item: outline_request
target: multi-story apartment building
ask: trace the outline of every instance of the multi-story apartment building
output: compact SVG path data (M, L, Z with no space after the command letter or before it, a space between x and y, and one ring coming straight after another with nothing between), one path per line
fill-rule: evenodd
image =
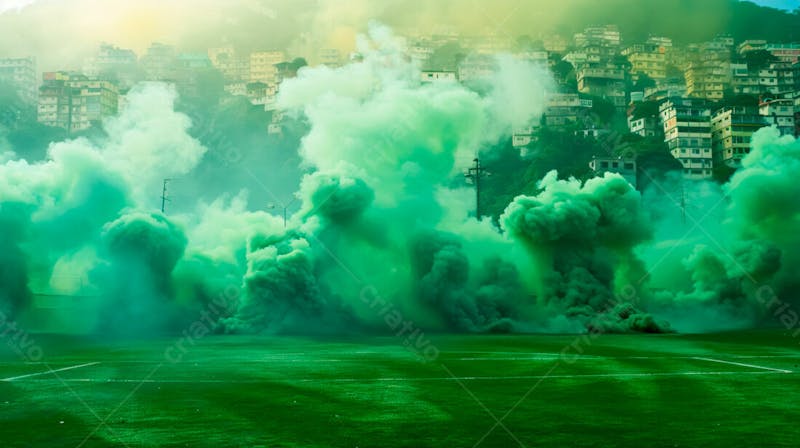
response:
M746 63L733 63L730 65L731 75L731 87L734 94L741 94L756 95L760 94L762 89L760 86L757 74L751 73Z
M532 125L526 127L513 130L512 135L512 146L520 150L520 155L525 156L529 155L528 146L532 143L538 140L539 125Z
M742 42L737 46L737 50L738 54L743 55L749 52L753 51L766 50L767 40L749 39Z
M653 43L636 44L623 50L622 54L627 57L631 64L630 71L635 81L641 74L645 74L660 84L666 77L666 47Z
M663 101L659 107L660 118L664 129L665 141L673 157L682 164L684 177L692 179L703 179L712 177L713 163L711 136L710 111L705 100L686 98L671 98Z
M213 66L222 73L226 80L236 82L248 82L250 78L250 58L238 55L233 47L228 46L226 47L212 48L208 50L208 58Z
M737 52L741 55L754 51L767 51L775 57L781 62L790 63L798 62L800 58L800 43L769 43L764 40L746 40L737 46Z
M617 25L607 25L603 26L588 27L582 32L575 34L574 37L575 44L579 47L596 44L605 46L618 47L621 43L621 37Z
M796 89L798 65L782 62L780 63L772 63L760 68L755 67L751 68L745 63L741 63L731 64L731 84L733 93L738 94L763 95L775 95L786 92L790 92Z
M202 82L203 77L215 69L209 57L206 53L178 53L176 61L176 87L182 96L199 97L204 93Z
M632 158L628 158L609 156L594 156L588 165L592 170L595 176L602 176L607 172L619 174L635 188L637 187L637 171L636 160Z
M543 115L543 121L546 126L550 128L566 128L574 126L579 123L581 117L587 116L593 105L592 100L587 99L583 99L577 94L555 94L548 97L548 104Z
M671 50L673 46L673 42L671 38L662 36L656 36L650 35L645 43L649 44L656 45L664 48L664 52L667 53Z
M734 40L732 36L728 35L718 35L710 41L704 42L700 45L701 51L707 53L711 52L725 55L730 58L734 47Z
M752 134L765 125L764 118L758 114L758 110L753 107L737 106L735 107L724 107L714 112L711 119L712 139L712 146L715 163L721 163L734 168L739 166L743 157L750 152L750 146Z
M659 101L674 97L686 97L686 85L684 80L682 77L678 79L666 79L658 86L650 88L646 88L644 92L644 101Z
M542 43L545 50L552 53L565 53L569 46L568 40L558 35L548 33L548 34L541 36Z
M633 134L639 135L643 137L653 137L661 134L662 130L659 119L654 116L647 116L639 117L631 116L628 120L629 131Z
M612 63L608 63L603 65L588 64L581 67L577 70L577 87L579 92L602 97L608 100L620 111L624 111L628 103L626 86L627 82L627 72L624 67Z
M800 43L768 43L764 49L777 58L780 62L795 63L800 59Z
M177 74L177 54L173 46L157 43L152 43L140 61L144 74L145 79L149 81L175 81Z
M36 70L36 60L32 57L24 58L0 58L0 82L9 84L16 89L19 94L21 100L31 105L36 104L38 96L38 82Z
M791 95L794 102L794 106L795 114L794 112L795 128L795 136L800 138L800 89L793 91Z
M538 51L532 50L530 51L519 52L515 54L515 57L532 63L537 65L544 66L548 65L548 52L543 50Z
M81 74L65 72L46 72L43 76L44 84L40 87L38 107L38 121L49 126L61 127L71 133L89 128L95 122L117 113L119 95L117 86L106 80L93 79Z
M342 63L342 56L340 51L334 48L323 48L317 51L317 55L318 61L320 65L324 65L330 67L339 67Z
M249 82L258 82L270 84L275 84L277 80L277 71L276 64L286 61L286 54L282 51L262 51L250 53L249 65L250 73Z
M758 113L762 118L766 125L774 126L780 131L781 135L795 135L796 128L795 119L795 100L791 98L781 98L777 99L767 99L760 102Z
M435 48L430 39L426 37L421 37L411 41L408 46L406 51L409 58L420 66L424 65L430 58L434 54Z
M94 57L87 58L84 62L82 73L90 78L100 78L114 80L117 85L123 88L129 88L140 80L140 73L138 69L138 60L137 56L133 50L121 48L108 44L102 44Z
M489 55L480 55L474 54L467 57L458 64L456 78L462 82L468 82L487 78L495 72L496 66L496 59Z
M649 101L640 100L640 101L632 101L628 108L627 113L628 128L631 133L644 137L654 137L658 136L663 138L663 128L661 124L658 109L659 102L647 100Z
M504 32L470 36L462 36L460 41L465 47L469 48L474 52L478 54L493 55L501 53L508 53L512 51L514 39L508 33Z
M718 101L724 97L724 92L730 84L730 61L716 53L703 52L700 58L689 63L685 71L685 75L687 94L690 97Z

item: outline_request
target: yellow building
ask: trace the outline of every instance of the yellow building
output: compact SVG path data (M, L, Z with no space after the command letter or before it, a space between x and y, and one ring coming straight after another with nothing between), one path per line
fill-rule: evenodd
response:
M259 82L269 84L275 84L277 76L277 69L275 65L286 60L286 54L282 51L262 51L250 53L249 61L249 83Z
M739 106L735 107L724 107L716 111L711 118L712 144L714 158L717 163L723 163L730 167L737 167L745 155L749 153L752 134L766 125L764 117L760 116L758 110L753 107Z
M638 79L639 74L645 74L654 80L659 83L666 78L666 47L655 44L637 44L623 50L622 54L627 57L631 64L631 73L634 79Z
M722 57L715 53L702 53L700 58L689 63L685 71L685 75L687 95L691 97L717 101L723 99L725 90L730 86L730 75L731 71L729 59Z

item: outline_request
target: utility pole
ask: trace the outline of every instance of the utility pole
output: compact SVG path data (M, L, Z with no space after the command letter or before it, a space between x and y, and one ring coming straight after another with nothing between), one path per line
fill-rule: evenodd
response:
M474 183L476 196L475 207L475 217L480 220L481 216L481 205L480 201L481 183L481 178L485 177L490 175L480 163L479 157L473 160L473 166L467 169L464 174L465 178L470 180Z
M681 200L680 204L681 210L682 222L685 227L686 224L686 199L685 190L682 182L681 185Z
M298 199L296 197L286 203L280 202L278 204L282 210L284 228L288 227L287 226L288 216L288 210L291 205ZM268 208L273 209L277 208L274 203L268 204Z
M164 180L163 178L163 183L161 199L161 210L162 214L165 213L165 208L166 202L170 201L170 200L167 196L167 185L170 180L172 179L166 178Z

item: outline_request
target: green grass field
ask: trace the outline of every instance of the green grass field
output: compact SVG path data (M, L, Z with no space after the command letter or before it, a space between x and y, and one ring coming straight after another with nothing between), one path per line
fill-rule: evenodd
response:
M441 355L433 362L422 362L395 337L338 339L209 336L190 346L178 364L165 359L164 352L175 340L103 341L41 335L33 336L45 355L41 362L25 362L4 344L0 358L0 447L410 447L429 446L452 447L577 447L604 446L669 447L798 446L800 442L800 344L780 331L705 335L601 335L595 341L568 336L431 336ZM573 358L576 345L583 349L583 357Z

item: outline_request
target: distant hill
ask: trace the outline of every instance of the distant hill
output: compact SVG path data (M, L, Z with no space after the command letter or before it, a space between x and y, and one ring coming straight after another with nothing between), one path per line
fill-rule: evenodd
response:
M768 7L763 7L747 1L729 0L663 0L653 1L631 0L603 0L599 5L594 1L586 2L586 8L577 8L561 20L556 30L560 34L570 36L590 25L617 24L624 39L629 42L646 39L650 34L670 37L678 44L706 41L718 34L730 34L737 42L747 39L764 39L774 42L800 41L800 15L798 11L790 12Z

